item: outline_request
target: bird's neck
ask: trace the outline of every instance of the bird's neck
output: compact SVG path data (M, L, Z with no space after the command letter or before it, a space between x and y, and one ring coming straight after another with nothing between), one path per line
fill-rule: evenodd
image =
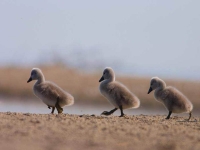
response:
M107 78L107 82L111 82L115 81L115 77L112 77L108 79Z
M113 76L109 79L107 79L111 82L115 81L115 76Z
M166 84L163 82L161 82L159 86L155 91L156 93L165 89L166 88Z
M165 89L166 88L166 84L163 82L161 82L159 88L161 90Z
M107 79L102 82L103 84L107 84L111 82L115 81L115 78L111 78Z
M45 80L44 76L42 74L38 79L36 83L36 84L40 84L44 82Z

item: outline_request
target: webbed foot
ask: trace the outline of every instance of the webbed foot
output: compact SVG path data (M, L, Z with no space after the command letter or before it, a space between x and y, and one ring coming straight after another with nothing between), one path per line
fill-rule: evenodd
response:
M56 108L59 114L63 112L63 108L61 106L60 108L59 102L59 98L58 96L57 101L55 105Z
M115 108L110 111L109 112L107 111L102 112L101 115L106 115L107 116L112 114L119 108Z
M63 112L63 108L58 109L57 107L57 110L59 114Z
M124 117L125 115L126 114L122 114L118 117Z
M107 116L113 114L107 111L105 111L100 114L102 115L106 115Z

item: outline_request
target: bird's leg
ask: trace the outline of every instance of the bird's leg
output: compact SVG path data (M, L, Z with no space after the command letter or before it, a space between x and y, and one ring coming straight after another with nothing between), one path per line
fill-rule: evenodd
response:
M48 106L49 109L52 107Z
M189 115L189 117L187 121L189 121L192 115L192 112L190 112Z
M164 119L169 119L172 113L172 111L169 111L169 113L167 117Z
M120 108L121 114L119 117L123 117L125 114L124 115L122 105L118 108Z
M115 108L110 111L109 112L107 111L102 112L101 115L106 115L107 116L112 114L119 108Z
M52 107L52 109L51 114L54 114L55 107Z
M57 101L55 105L55 106L58 112L58 113L62 113L63 112L63 108L60 107L59 102L59 96L57 97Z

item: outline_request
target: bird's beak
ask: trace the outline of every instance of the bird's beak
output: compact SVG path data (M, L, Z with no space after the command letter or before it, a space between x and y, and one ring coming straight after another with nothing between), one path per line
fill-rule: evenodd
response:
M104 79L103 75L99 81L100 82L104 80Z
M150 87L148 93L148 94L153 90L152 87Z
M27 82L28 83L32 81L32 80L31 76Z

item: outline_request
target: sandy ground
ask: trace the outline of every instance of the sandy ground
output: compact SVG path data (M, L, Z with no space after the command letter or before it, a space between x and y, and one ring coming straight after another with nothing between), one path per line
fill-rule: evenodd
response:
M83 115L83 116L63 114L59 115L43 114L34 114L12 113L9 112L5 113L0 113L0 148L6 150L40 150L84 150L89 149L100 150L111 149L116 150L135 149L174 150L180 150L187 149L200 150L200 117L193 117L190 122L183 121L189 116L181 117L174 116L169 120L165 120L165 116L148 116L144 115L120 117L114 116L107 117Z

